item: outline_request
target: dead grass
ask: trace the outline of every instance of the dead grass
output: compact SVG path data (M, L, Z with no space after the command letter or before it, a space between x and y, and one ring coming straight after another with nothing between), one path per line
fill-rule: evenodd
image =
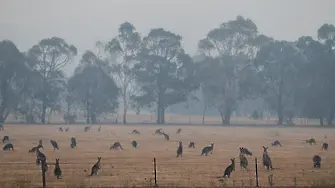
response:
M85 134L83 125L76 125L70 126L70 132L57 132L58 126L24 125L5 125L6 132L0 132L0 136L8 135L15 147L15 152L0 152L0 178L1 187L22 187L41 186L41 169L35 165L35 154L28 154L28 150L41 138L44 142L44 151L49 163L55 163L55 157L59 157L64 177L59 181L53 175L53 167L50 166L47 176L47 187L119 187L148 186L153 185L153 167L152 160L155 156L157 160L158 185L174 187L185 186L189 187L238 186L244 185L246 187L255 186L254 157L259 159L259 185L268 186L268 176L273 174L273 186L290 186L323 185L333 183L334 175L335 149L334 151L335 139L330 136L335 134L335 129L295 128L261 128L231 127L209 127L192 126L182 127L183 131L180 135L175 134L178 126L171 126L163 127L164 131L170 134L170 141L166 141L163 136L155 136L151 135L158 126L103 126L101 133L97 132L98 126L92 128L91 132ZM274 167L279 168L269 172L261 168L262 145L268 145L276 139L280 140L283 146L282 148L269 148L269 154L272 158ZM247 147L254 153L253 157L248 157L250 171L241 171L239 166L238 151L239 146ZM230 180L220 183L216 177L221 176L233 156L237 160L236 169L233 173ZM96 161L98 156L102 156L102 169L99 175L94 177L88 177L90 169ZM201 149L211 142L215 142L214 155L200 156ZM322 157L322 169L312 169L312 158L316 153ZM184 149L183 158L176 158L177 141L183 141ZM116 141L120 141L124 148L124 151L109 151L109 146ZM327 141L330 147L328 152L321 151L321 144L326 131L328 136ZM73 135L77 138L78 148L70 149L70 139ZM316 146L305 145L305 140L313 136L317 142ZM58 141L60 147L60 151L53 151L50 139ZM194 140L196 144L196 149L187 149L187 143ZM136 140L139 144L137 150L131 147L131 140ZM141 135L133 135L129 134L134 129L140 130Z

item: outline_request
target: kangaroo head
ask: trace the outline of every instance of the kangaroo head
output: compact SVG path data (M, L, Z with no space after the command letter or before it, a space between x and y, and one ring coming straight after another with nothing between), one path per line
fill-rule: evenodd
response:
M267 151L268 147L263 146L264 152L267 153Z
M59 158L56 158L56 164L59 164Z
M235 162L235 158L232 158L231 161L233 165Z
M179 145L182 145L182 142L180 140Z
M100 162L102 157L98 157L98 162Z

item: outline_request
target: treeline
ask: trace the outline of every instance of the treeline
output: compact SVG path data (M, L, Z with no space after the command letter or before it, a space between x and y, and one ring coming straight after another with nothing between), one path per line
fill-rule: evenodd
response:
M108 42L96 42L97 52L85 51L73 74L69 77L64 75L64 66L72 62L74 57L78 55L76 47L59 37L45 38L25 52L20 52L12 41L6 40L0 41L0 121L5 121L9 114L18 114L25 117L25 123L46 123L48 114L56 111L64 113L64 118L69 124L76 121L75 108L85 111L87 123L96 123L98 118L105 114L116 113L120 102L123 107L123 124L127 123L127 111L131 108L140 113L140 109L155 109L158 123L165 124L164 114L168 107L190 100L204 102L203 114L209 108L216 108L221 115L223 124L229 124L231 116L242 100L260 98L278 115L278 124L282 124L297 116L319 119L322 126L325 122L329 125L333 124L335 112L335 26L327 24L322 25L317 32L317 40L305 35L294 41L279 41L259 33L256 24L251 20L238 15L235 20L230 20L209 31L206 37L198 41L198 53L193 57L186 53L182 46L182 37L162 28L154 28L145 36L140 35L131 23L125 22L119 26L118 35ZM201 98L193 93L202 92Z

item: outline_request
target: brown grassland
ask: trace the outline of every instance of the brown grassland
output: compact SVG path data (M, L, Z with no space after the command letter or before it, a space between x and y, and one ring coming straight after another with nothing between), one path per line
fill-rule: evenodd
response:
M49 126L35 125L31 126L25 125L5 125L5 132L0 131L0 136L8 135L15 148L15 152L8 152L0 151L0 178L1 187L11 187L17 183L24 183L28 186L41 186L41 170L35 163L36 155L27 152L41 138L44 142L44 150L50 167L47 173L47 187L61 187L90 186L94 187L109 186L117 187L148 186L153 183L153 158L157 158L157 184L163 186L187 186L208 187L216 185L237 186L243 186L255 185L255 157L259 158L259 183L263 186L268 186L268 176L273 174L273 185L278 186L303 186L318 183L331 183L335 176L333 172L335 168L335 137L335 129L302 128L256 127L187 126L162 126L163 130L170 135L170 140L166 141L163 136L152 135L159 126L126 126L116 125L112 126L102 125L102 132L97 132L99 125L93 126L90 132L83 132L84 125L70 125L70 132L58 132L59 125ZM239 164L239 154L238 147L244 146L253 152L253 157L248 157L249 165L249 171L241 171ZM275 169L269 172L262 168L262 145L269 146L269 154L272 159ZM222 175L225 169L230 163L230 158L236 158L236 168L229 180L220 183L216 177ZM102 168L98 176L88 177L91 167L96 161L98 157L102 157L101 163ZM55 163L55 158L60 158L60 164L63 174L62 179L58 180L53 175L53 167L51 163ZM202 148L211 142L215 143L213 155L200 156ZM312 157L316 154L322 156L321 169L313 169ZM176 158L177 141L183 141L184 153L182 158ZM118 140L125 150L110 151L109 146ZM329 151L321 151L321 145L324 141L325 131L328 137ZM50 139L56 140L60 146L60 151L54 151L50 143ZM76 137L78 146L74 149L70 149L70 140L72 136ZM269 144L275 140L280 140L283 147L272 148ZM317 140L317 145L306 145L305 140L313 137ZM196 144L196 148L187 148L187 143L193 140ZM139 130L142 135L134 135L130 134L133 129ZM131 143L135 139L138 143L138 148L132 148ZM178 127L183 129L180 135L175 134Z

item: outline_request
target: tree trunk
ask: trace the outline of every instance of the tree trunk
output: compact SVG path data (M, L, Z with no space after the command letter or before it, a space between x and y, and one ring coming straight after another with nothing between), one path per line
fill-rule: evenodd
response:
M90 116L89 103L87 99L86 104L86 124L90 124Z
M322 126L324 125L324 117L320 117L319 119L321 127Z
M163 105L162 104L158 104L157 111L157 121L156 119L157 124L164 124L165 122L164 117L165 113L165 109Z
M204 106L202 119L202 123L204 126L205 122L205 118L207 107L207 103L205 99L204 100Z
M221 116L222 124L223 126L225 124L224 113L219 110L220 116Z
M230 125L231 115L231 110L230 109L226 109L224 116L224 121L225 119L224 124Z
M44 124L45 124L46 120L46 109L45 100L43 100L42 103L42 108L41 123Z
M126 97L123 98L124 102L123 117L123 124L127 124L127 112L128 104L126 98L125 100Z
M331 111L327 119L327 125L330 126L333 124L334 116L334 115Z

